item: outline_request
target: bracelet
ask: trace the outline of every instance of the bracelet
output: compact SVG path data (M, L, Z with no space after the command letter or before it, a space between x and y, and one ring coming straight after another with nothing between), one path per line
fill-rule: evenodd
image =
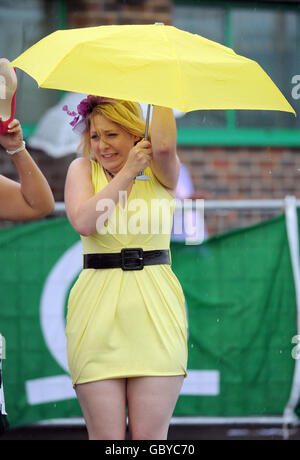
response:
M8 150L5 151L10 155L14 155L14 154L19 152L25 149L26 143L25 145L25 141L22 141L22 146L17 149L12 151Z

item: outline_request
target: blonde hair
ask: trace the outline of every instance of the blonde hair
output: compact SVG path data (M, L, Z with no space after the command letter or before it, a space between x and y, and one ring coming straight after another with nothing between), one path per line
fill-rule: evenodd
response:
M102 115L119 125L129 133L137 137L143 138L145 134L145 121L140 104L134 102L122 100L118 100L115 102L104 102L96 105L87 120L87 128L82 135L82 141L79 147L84 157L89 158L91 154L90 136L89 134L91 122L97 115ZM150 132L149 134L149 140L150 138Z

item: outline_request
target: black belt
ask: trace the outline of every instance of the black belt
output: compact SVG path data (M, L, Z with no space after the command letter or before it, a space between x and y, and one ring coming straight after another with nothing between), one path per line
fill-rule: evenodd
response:
M122 248L121 253L91 254L84 254L84 262L83 267L84 269L93 268L95 269L120 268L124 270L142 270L145 265L170 264L169 250L155 250L145 251L141 248Z

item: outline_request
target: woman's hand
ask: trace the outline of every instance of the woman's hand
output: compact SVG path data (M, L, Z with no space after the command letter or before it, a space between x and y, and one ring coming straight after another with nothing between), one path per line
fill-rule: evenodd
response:
M20 146L21 148L23 140L23 136L22 129L20 123L17 119L15 119L9 124L8 129L9 127L8 132L6 135L0 135L0 143L5 150L12 150L10 151L17 150Z
M150 142L144 139L142 139L130 150L129 155L124 167L134 178L143 170L149 165L152 158L152 146Z

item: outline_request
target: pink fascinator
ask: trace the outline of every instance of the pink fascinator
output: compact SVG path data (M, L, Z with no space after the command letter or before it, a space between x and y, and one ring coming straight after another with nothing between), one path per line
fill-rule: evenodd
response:
M85 131L86 127L86 122L89 116L97 105L104 103L116 103L116 100L99 96L89 95L79 103L77 107L77 112L73 111L69 111L68 105L64 105L62 108L63 111L66 111L69 116L73 117L73 120L69 123L72 127L74 132L81 135Z

